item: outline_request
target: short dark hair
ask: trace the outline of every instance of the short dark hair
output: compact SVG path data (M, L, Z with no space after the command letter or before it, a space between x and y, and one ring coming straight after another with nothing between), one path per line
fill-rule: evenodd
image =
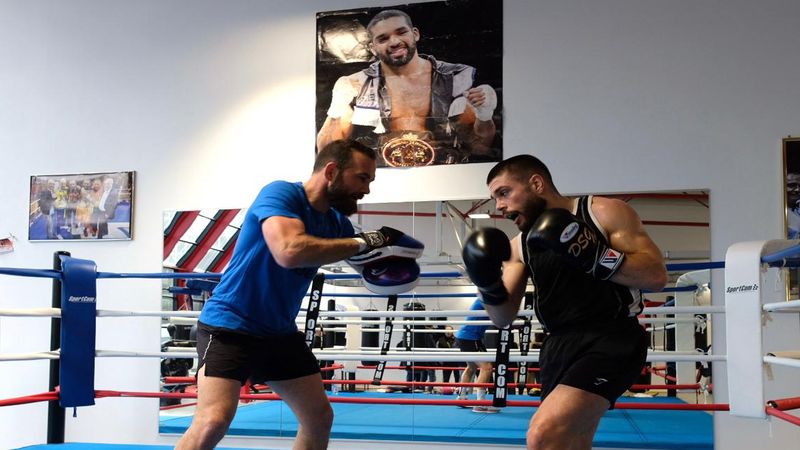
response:
M312 172L316 172L324 168L327 163L333 161L342 169L348 167L352 160L352 156L353 152L358 152L374 160L376 159L376 154L373 149L357 141L349 139L343 140L336 140L329 143L321 150L317 154Z
M395 9L388 9L379 12L368 23L366 28L371 41L372 37L372 28L379 22L388 19L392 17L403 17L410 29L414 27L411 19L409 15L402 11Z
M494 178L507 173L519 181L524 181L530 178L534 174L539 174L551 185L553 185L552 177L548 168L540 159L528 154L524 154L509 158L498 163L492 168L487 176L486 182L487 186Z

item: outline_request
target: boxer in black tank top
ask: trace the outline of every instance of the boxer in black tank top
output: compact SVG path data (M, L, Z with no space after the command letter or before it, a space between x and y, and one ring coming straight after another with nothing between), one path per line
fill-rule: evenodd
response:
M559 193L546 166L532 155L519 155L499 163L488 173L487 184L498 209L522 231L509 242L506 234L497 229L479 229L464 242L463 256L468 275L476 286L494 324L500 328L511 323L517 315L529 277L533 285L535 313L546 335L540 355L543 402L532 418L527 435L528 449L591 449L593 437L601 417L633 383L644 366L648 344L645 332L636 319L642 308L640 289L661 290L667 282L666 270L661 252L646 232L636 212L621 200L590 196L568 198Z

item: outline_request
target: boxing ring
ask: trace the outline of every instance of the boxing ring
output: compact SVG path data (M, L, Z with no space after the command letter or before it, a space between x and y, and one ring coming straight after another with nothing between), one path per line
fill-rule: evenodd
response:
M325 279L358 277L353 274L318 275L312 286L307 307L299 320L310 344L317 326L334 323L341 332L372 332L381 335L379 348L350 346L313 350L320 361L334 361L327 370L335 372L335 379L326 379L335 415L331 448L339 441L379 446L395 443L457 443L463 447L486 448L486 444L505 446L523 446L529 419L539 404L532 376L539 355L531 346L535 326L528 296L516 324L498 331L497 346L494 352L475 353L388 348L395 325L407 330L422 325L440 325L439 321L422 318L479 316L478 325L487 315L480 311L397 311L398 298L422 300L450 295L463 297L475 294L403 294L389 297L387 311L320 311L322 297L368 296L372 294L323 293ZM685 327L694 330L706 323L697 315L724 314L727 333L728 355L695 351L649 351L650 373L666 378L664 384L638 384L632 390L695 393L695 404L677 397L622 397L602 419L593 446L599 448L713 448L712 412L800 425L800 418L791 411L800 408L800 397L773 389L772 379L800 366L800 353L787 342L777 344L770 339L775 325L798 327L799 300L787 301L782 267L798 267L799 246L795 241L778 240L736 244L727 253L725 263L668 266L669 270L725 269L725 306L658 306L645 308L639 320L650 330ZM191 421L196 391L192 377L163 377L163 386L181 386L169 392L133 392L95 389L94 366L96 357L195 359L194 349L180 348L157 352L126 352L95 349L95 322L103 317L156 316L185 325L194 322L198 311L120 311L95 309L97 279L144 278L196 279L201 287L218 278L219 274L124 274L97 272L94 263L60 254L61 269L48 270L0 268L0 275L46 278L60 286L61 307L20 310L0 309L0 316L60 318L60 346L48 351L0 356L0 361L47 359L59 364L58 383L46 392L0 400L0 408L37 402L49 402L52 410L62 411L48 424L62 429L48 432L49 443L25 448L66 448L127 449L168 447L115 444L63 443L63 410L93 405L97 397L125 403L123 397L176 399L178 403L160 408L159 431L166 435L183 433ZM245 386L241 403L228 435L288 439L296 433L296 421L290 410L265 385ZM399 361L425 368L425 361L492 361L496 368L493 384L401 381ZM714 388L710 383L686 380L678 367L676 377L665 373L664 361L688 367L714 362L727 364L729 405L707 401ZM491 400L457 400L451 394L456 388L494 388ZM492 405L503 408L498 414L474 414L470 407ZM511 350L508 341L514 332L520 339L520 349ZM421 274L430 278L460 276L458 272ZM698 285L674 287L676 293L697 291ZM415 393L415 389L429 388L437 394ZM456 327L465 320L441 320Z

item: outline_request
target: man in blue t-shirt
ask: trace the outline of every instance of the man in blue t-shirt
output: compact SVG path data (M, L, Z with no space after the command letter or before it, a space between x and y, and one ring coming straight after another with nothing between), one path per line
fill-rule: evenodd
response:
M299 425L294 449L323 449L327 447L334 414L324 391L317 361L295 323L302 302L314 276L320 266L351 257L355 254L391 244L391 239L380 231L356 234L347 216L357 212L357 201L367 194L376 172L376 158L373 150L355 141L339 140L329 144L317 154L312 175L304 184L276 181L264 187L248 210L229 266L201 313L198 326L197 349L199 357L197 409L190 427L177 445L177 449L212 449L225 434L236 412L241 387L250 378L265 380L297 416Z

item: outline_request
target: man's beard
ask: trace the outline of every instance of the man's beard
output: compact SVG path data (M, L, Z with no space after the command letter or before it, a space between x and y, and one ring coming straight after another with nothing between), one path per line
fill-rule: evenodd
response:
M529 231L540 216L547 208L546 205L546 201L540 197L532 198L525 204L521 213L525 219L523 223L519 227L520 231L525 232Z
M405 45L406 51L406 55L399 59L394 59L387 53L379 53L378 56L381 61L382 62L390 66L398 67L403 66L409 63L413 58L416 54L416 47L415 43L410 45Z
M329 202L332 207L344 215L349 216L357 212L357 200L353 198L353 195L346 190L336 179L329 187L327 193Z

